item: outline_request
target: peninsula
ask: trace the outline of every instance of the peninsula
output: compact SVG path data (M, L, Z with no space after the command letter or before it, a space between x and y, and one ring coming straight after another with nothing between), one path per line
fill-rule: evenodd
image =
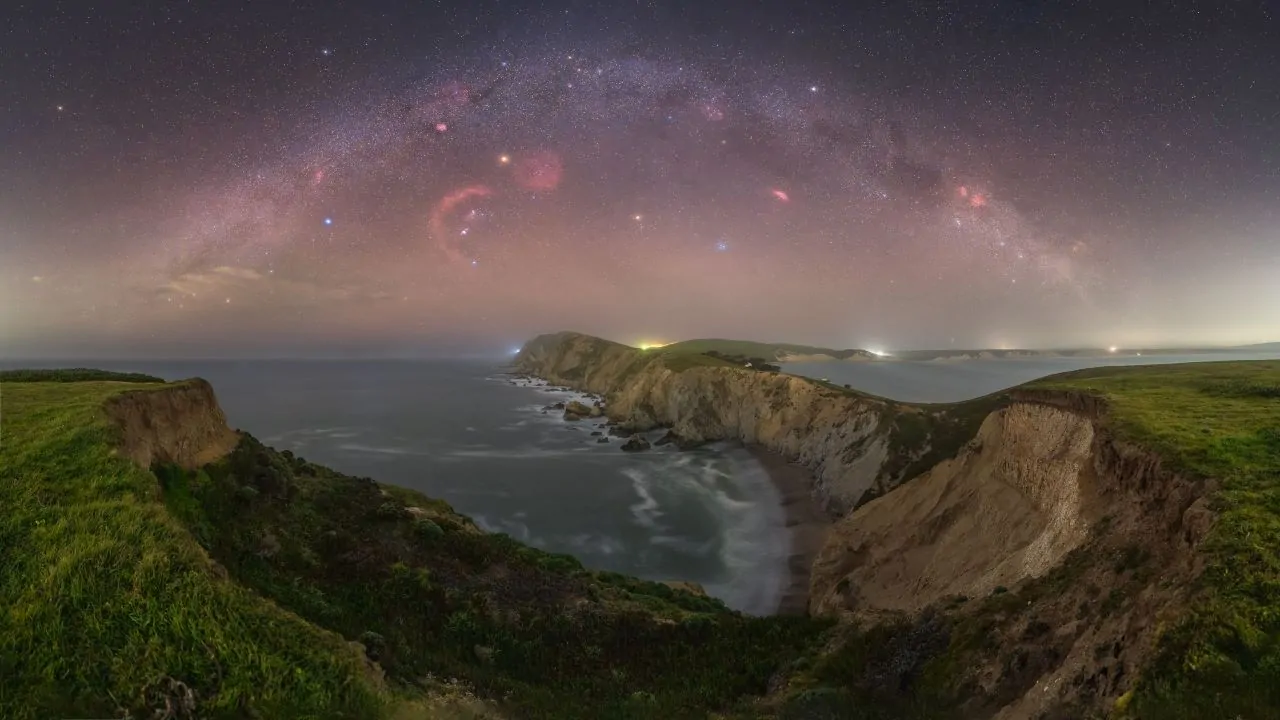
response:
M534 338L518 353L516 371L601 395L610 421L632 430L667 428L685 445L734 439L803 466L831 523L813 563L807 616L745 617L696 592L584 568L576 561L485 532L440 500L315 465L228 427L210 385L87 370L0 374L5 412L0 431L1 599L7 611L0 629L0 715L18 718L56 716L502 718L1056 718L1106 716L1129 718L1272 717L1280 708L1280 654L1271 589L1280 585L1280 361L1230 362L1101 369L1053 377L954 406L909 405L699 352L642 350L576 333Z

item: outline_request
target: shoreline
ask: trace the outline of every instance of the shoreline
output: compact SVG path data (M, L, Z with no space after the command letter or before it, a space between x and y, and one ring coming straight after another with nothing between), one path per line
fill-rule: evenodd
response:
M785 523L790 535L790 551L788 557L788 580L780 598L775 615L805 615L808 611L812 566L834 521L822 508L812 494L811 472L800 465L793 464L782 456L759 446L747 445L746 448L765 470L779 494L779 500L785 515Z

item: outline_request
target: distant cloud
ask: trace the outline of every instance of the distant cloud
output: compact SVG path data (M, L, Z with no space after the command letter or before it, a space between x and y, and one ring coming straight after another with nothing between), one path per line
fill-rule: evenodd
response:
M235 267L229 266L220 266L213 268L211 272L222 275L250 280L258 280L263 278L262 274L250 268Z
M224 265L204 270L181 273L152 290L159 296L180 296L187 298L216 297L228 302L227 297L254 296L270 304L280 306L313 306L328 302L347 302L389 300L394 296L385 291L367 289L358 285L329 286L312 281L289 278L271 273L266 274L250 268Z

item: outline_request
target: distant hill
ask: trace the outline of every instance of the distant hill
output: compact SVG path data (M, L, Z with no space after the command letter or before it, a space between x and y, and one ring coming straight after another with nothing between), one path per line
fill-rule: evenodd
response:
M945 360L1068 357L1115 357L1227 353L1246 351L1258 351L1270 349L1265 345L1243 347L1121 348L1113 352L1107 348L1043 349L962 349L894 351L887 356L892 359L918 361ZM1280 343L1275 343L1273 349L1280 349Z
M1280 351L1280 342L1268 342L1248 345L1238 346L1232 349L1236 350L1253 351Z
M710 338L689 340L675 343L663 347L664 351L671 353L704 353L714 351L725 355L763 358L780 361L815 360L829 359L842 360L857 360L872 359L876 357L872 352L859 349L851 349L839 350L828 348L785 343L771 343Z

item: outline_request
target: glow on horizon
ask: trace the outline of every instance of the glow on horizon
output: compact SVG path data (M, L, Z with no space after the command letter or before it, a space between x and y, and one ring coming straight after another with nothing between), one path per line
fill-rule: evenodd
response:
M664 347L672 343L654 342L643 342L637 345L637 347L642 350L646 350L659 348Z

